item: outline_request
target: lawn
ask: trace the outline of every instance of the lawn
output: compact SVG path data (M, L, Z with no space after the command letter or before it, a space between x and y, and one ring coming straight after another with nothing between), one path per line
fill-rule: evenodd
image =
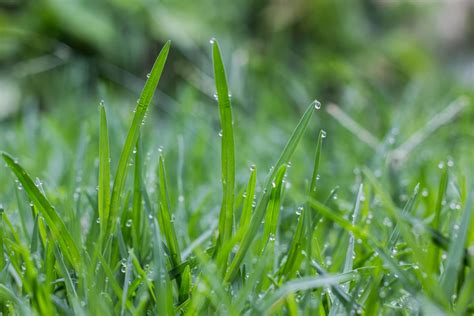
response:
M474 313L474 99L471 37L473 10L467 1L465 28L446 38L426 26L436 27L439 17L451 18L453 7L412 3L386 4L368 1L365 5L299 1L291 5L275 1L265 5L246 2L225 5L164 3L146 5L124 1L72 3L51 0L35 5L0 3L0 87L0 247L0 311L2 315L275 315L464 315ZM125 19L120 26L114 16Z

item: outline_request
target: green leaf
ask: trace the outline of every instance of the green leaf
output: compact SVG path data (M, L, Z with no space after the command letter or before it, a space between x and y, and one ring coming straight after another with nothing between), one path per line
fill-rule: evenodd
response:
M225 279L228 282L233 280L237 276L240 265L244 259L259 228L263 219L268 202L270 198L270 193L272 186L272 182L275 178L276 173L280 166L289 162L308 125L314 111L316 102L320 103L316 101L309 105L292 134L283 151L268 177L264 189L265 193L261 194L258 201L248 229L241 242L237 252L226 274Z
M100 123L99 146L99 164L98 207L98 211L100 223L101 236L101 240L104 238L109 216L110 196L110 165L109 140L107 122L105 107L102 103L100 106Z
M30 176L27 173L12 157L5 153L2 153L3 158L9 167L16 176L23 187L29 198L38 209L45 219L50 229L54 239L58 241L62 251L71 265L78 268L81 259L79 250L70 233L63 221L54 208L34 183Z
M150 104L159 81L167 58L171 42L167 41L157 58L146 82L141 94L134 112L135 112L130 129L129 130L121 153L118 165L112 190L111 200L110 204L109 217L107 225L107 232L114 233L116 224L116 220L119 212L121 196L125 182L130 157L138 139L141 126L143 124L147 110Z
M256 176L257 172L256 167L252 166L250 175L245 194L239 225L239 229L245 230L250 222L253 206L252 206L254 198L256 185Z
M346 274L306 277L296 280L287 282L274 292L268 295L259 303L255 305L256 309L262 314L272 314L273 309L289 295L298 291L305 291L317 288L327 287L348 281L354 278L356 274L350 273L346 273Z
M281 198L280 200L281 193L282 183L286 170L286 165L281 165L275 177L275 179L272 183L272 191L270 196L270 200L268 204L265 220L263 234L261 238L261 242L260 253L263 253L264 248L267 246L267 243L274 244L276 234L277 230L278 221L280 210Z
M172 265L172 269L178 267L181 263L181 254L177 238L176 232L172 218L173 217L169 201L166 173L164 158L161 154L160 156L159 161L159 186L160 196L158 218L160 229L165 236L166 244L168 248L170 256L170 260Z
M474 197L474 186L466 204L464 212L462 216L459 229L456 235L452 238L447 255L447 259L445 269L443 274L441 277L441 284L447 298L450 299L455 292L455 288L458 274L463 265L464 247L466 242L470 227L473 205L472 205Z
M222 173L222 180L223 196L218 228L219 236L219 244L222 245L231 238L233 229L233 223L234 213L233 209L234 205L235 175L235 153L234 142L232 110L227 83L226 75L218 43L214 40L212 45L212 49L215 84L216 87L220 121L222 131L221 144L222 151L221 155Z

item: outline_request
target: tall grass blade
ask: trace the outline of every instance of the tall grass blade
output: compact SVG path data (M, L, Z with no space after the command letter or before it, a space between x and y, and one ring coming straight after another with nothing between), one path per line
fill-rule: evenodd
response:
M104 105L101 102L100 109L100 122L99 145L99 169L98 202L98 211L100 224L101 240L104 236L108 221L110 201L110 165L109 140L106 113Z
M265 213L266 208L270 197L270 193L272 186L272 182L274 179L277 171L282 164L288 163L292 156L307 127L310 120L315 109L315 105L319 104L318 100L310 104L292 134L283 151L267 179L264 189L265 193L261 194L250 223L249 228L244 236L236 254L226 274L225 279L227 281L232 281L237 275L240 265L244 259L257 232Z
M218 228L219 236L219 243L223 244L230 239L232 234L234 213L233 209L234 205L235 175L235 155L232 111L225 70L217 41L213 40L212 45L212 50L214 73L219 111L220 122L222 130L221 148L222 180L223 196Z
M81 259L79 250L70 233L63 221L54 208L34 183L30 176L27 173L12 157L5 153L2 153L3 158L9 167L16 176L30 199L44 217L48 226L50 227L53 238L58 241L62 251L71 265L77 268L79 265Z
M170 42L168 40L162 49L155 62L140 96L135 111L131 126L128 132L120 157L118 165L112 190L108 222L107 225L107 232L112 233L114 232L116 224L116 219L119 213L121 196L125 182L130 157L138 139L141 126L144 121L146 113L151 101L161 76L168 54L170 46Z

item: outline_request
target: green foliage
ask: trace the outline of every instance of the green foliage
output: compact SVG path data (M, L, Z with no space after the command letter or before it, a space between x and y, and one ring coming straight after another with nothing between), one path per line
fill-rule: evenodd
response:
M469 97L458 99L399 146L395 146L390 135L380 141L335 105L328 105L328 112L363 141L356 144L369 144L371 157L352 178L330 177L332 169L356 164L356 159L343 148L334 155L345 159L345 166L326 158L336 145L326 146L326 132L320 129L317 139L313 120L322 121L324 106L318 101L310 102L292 132L272 139L265 136L268 127L253 129L232 112L229 84L218 42L212 39L212 57L218 109L212 112L204 107L203 113L220 123L220 141L208 120L201 123L193 113L197 97L189 91L189 104L183 99L183 114L171 125L166 125L157 132L143 124L165 65L170 47L169 41L164 45L148 77L132 116L132 122L126 135L118 131L122 125L114 108L100 104L98 118L94 117L96 129L84 125L78 134L79 143L72 145L53 121L44 121L46 135L28 136L27 130L20 129L19 142L39 139L38 148L15 154L23 159L21 164L5 152L2 156L13 177L1 175L6 183L15 183L14 188L1 188L0 225L0 313L5 314L91 314L95 315L190 314L277 314L338 315L346 313L385 314L417 314L440 313L461 315L472 312L474 274L473 189L467 174L450 159L438 166L425 165L402 174L401 167L411 153L439 128L469 106ZM279 156L266 175L252 164L249 174L241 165L254 153L262 171L267 161L258 154L268 148ZM38 170L39 160L51 150L65 152L75 146L63 161L48 155L43 169ZM259 148L244 144L242 133L261 141ZM339 130L329 140L345 145L344 132ZM184 142L177 126L186 125L191 129ZM157 146L167 138L171 139L169 152ZM45 178L44 183L29 176L27 169ZM354 189L330 186L339 183L343 185L353 184ZM133 167L133 178L127 180L128 169ZM277 118L272 116L271 124L277 124ZM216 157L220 146L220 161Z

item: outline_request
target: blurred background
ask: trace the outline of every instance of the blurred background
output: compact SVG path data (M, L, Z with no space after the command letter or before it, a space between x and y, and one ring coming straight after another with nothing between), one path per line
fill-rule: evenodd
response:
M102 99L106 104L111 132L112 167L116 164L133 108L156 56L166 40L172 40L172 49L143 132L144 148L151 171L155 169L156 154L162 145L169 161L170 179L177 179L175 195L185 196L198 204L219 186L219 126L217 105L213 97L214 88L209 40L214 37L219 40L224 58L234 107L238 178L239 186L246 182L249 164L256 164L262 178L277 158L303 111L313 99L321 100L322 108L316 114L294 160L288 179L297 187L302 187L311 169L317 135L321 128L328 133L324 143L321 178L324 193L339 184L342 195L349 199L361 167L368 166L386 180L401 201L418 181L425 187L436 187L439 161L449 161L459 177L473 177L474 112L472 103L474 95L474 2L470 0L397 1L384 0L344 1L314 0L170 1L87 0L77 1L51 0L0 0L0 149L13 154L35 176L40 177L59 199L75 190L94 190L97 181L98 105ZM5 179L6 167L0 170L0 197L14 191ZM149 181L154 182L154 172L148 172Z

